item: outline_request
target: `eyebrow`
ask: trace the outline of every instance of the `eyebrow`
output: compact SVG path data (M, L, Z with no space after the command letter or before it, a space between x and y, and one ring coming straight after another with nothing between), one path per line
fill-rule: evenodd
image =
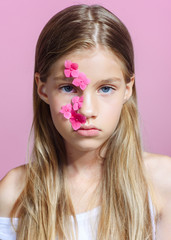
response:
M111 78L101 80L97 83L103 84L108 83L118 82L121 82L121 79L117 77L111 77ZM74 77L68 77L62 76L58 76L54 78L54 81L62 80L63 81L69 82L73 81Z
M54 81L59 81L60 80L64 81L69 82L73 81L74 78L72 77L58 76L54 78Z
M98 82L102 84L105 83L103 84L107 83L120 82L121 82L121 79L117 77L113 77L106 79L105 79Z

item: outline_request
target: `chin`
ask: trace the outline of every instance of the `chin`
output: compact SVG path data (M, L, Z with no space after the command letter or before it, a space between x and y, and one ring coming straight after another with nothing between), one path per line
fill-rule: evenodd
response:
M87 141L79 141L69 144L67 144L69 148L73 151L86 152L97 151L99 148L100 150L100 148L102 144L100 144L95 141L85 140Z
M77 150L84 152L88 152L97 151L99 148L91 146L86 146L84 147L79 147L79 149Z

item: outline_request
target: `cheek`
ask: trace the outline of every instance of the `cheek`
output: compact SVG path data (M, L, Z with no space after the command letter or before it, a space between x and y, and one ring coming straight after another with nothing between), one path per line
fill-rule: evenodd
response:
M64 119L63 115L59 112L61 108L61 106L56 106L55 108L51 106L50 108L52 120L54 125L56 129L64 138L66 130L68 131L70 129L71 131L71 125L68 119Z
M105 104L101 104L101 108L102 108L106 115L108 115L108 117L112 118L119 117L123 106L123 100L120 96L120 98L115 98L111 100L109 98L109 101L106 101Z
M49 105L52 119L55 126L56 127L61 121L62 123L62 114L60 112L61 108L64 104L62 100L63 99L57 98L49 98Z
M70 99L65 97L65 98L60 95L61 96L57 96L49 98L49 104L52 120L55 127L58 132L64 137L65 135L66 130L68 131L72 131L72 129L71 124L69 120L64 118L63 116L64 115L60 113L61 107L69 103L71 103L71 101Z
M119 121L123 105L121 101L117 101L112 104L108 104L104 109L105 109L103 116L104 118L105 116L106 121L106 125L109 125L106 127L111 128L113 128L113 130L115 129Z
M49 103L51 111L53 114L57 114L60 113L61 107L67 104L71 103L71 97L67 97L62 95L63 94L58 95L54 93L55 94L52 94L49 98Z
M54 102L56 101L52 102L49 103L50 107L51 114L54 118L56 115L56 117L60 115L60 110L62 106L62 105L63 104L58 101Z

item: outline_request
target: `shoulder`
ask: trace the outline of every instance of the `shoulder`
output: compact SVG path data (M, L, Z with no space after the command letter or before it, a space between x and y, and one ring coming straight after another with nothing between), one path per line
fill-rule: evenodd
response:
M171 225L171 171L171 159L170 157L161 155L148 153L144 153L143 155L145 166L147 173L147 177L149 177L150 181L150 186L152 183L152 187L154 192L153 199L156 205L159 216L159 218L157 222L156 239L170 239L171 231L170 227Z
M10 213L11 210L15 202L23 190L25 185L26 173L26 165L22 165L9 171L6 175L0 182L0 216L3 217L9 217Z
M152 186L152 191L154 194L155 201L157 205L159 211L161 215L166 216L170 219L169 223L170 222L171 224L171 209L170 205L171 199L171 158L167 156L149 153L144 152L143 156L144 162L148 180L150 185L151 188Z
M155 154L144 152L143 156L144 162L148 177L150 178L153 185L157 192L159 192L160 196L167 197L171 197L171 157L157 154Z
M164 164L170 164L171 166L171 157L165 155L157 154L153 153L143 152L143 158L145 163L150 164L150 163L154 165L163 163Z
M157 154L155 154L144 152L143 156L145 167L147 171L147 173L157 188L162 192L166 194L167 193L171 193L171 157Z

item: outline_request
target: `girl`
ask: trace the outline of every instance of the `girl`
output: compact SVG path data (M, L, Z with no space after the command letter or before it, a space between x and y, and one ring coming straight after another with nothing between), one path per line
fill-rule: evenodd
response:
M154 174L149 175L161 160L169 169L171 165L170 158L155 156L142 152L140 133L138 123L134 68L134 59L133 48L130 36L126 28L120 20L109 11L100 6L75 5L65 9L57 14L46 24L39 37L36 49L33 100L34 108L33 131L33 149L29 164L12 170L7 175L0 183L0 239L35 240L69 239L88 240L94 239L103 240L120 239L139 240L150 240L155 239L156 222L158 239L167 239L170 213L168 208L160 208L159 204L169 199L170 189L169 184L165 188L162 180ZM160 201L156 202L152 190L152 184L154 184L160 197ZM167 171L164 177L169 178ZM159 222L159 215L163 216ZM150 175L152 180L148 180Z

